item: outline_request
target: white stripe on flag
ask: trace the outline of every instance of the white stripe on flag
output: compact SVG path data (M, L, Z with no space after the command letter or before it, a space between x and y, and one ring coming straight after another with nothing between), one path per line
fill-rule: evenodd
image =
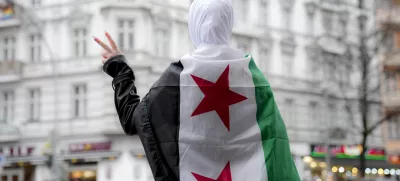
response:
M232 181L243 181L251 179L253 181L263 181L267 180L263 148L262 146L260 129L257 123L256 115L256 111L255 91L252 76L248 67L251 56L247 58L238 60L208 61L202 61L183 58L181 61L184 67L180 77L180 93L181 97L180 104L179 150L180 156L180 181L197 181L193 173L216 180L220 175L227 163L230 162L230 168L232 177ZM230 127L229 131L215 111L208 112L194 116L190 116L197 107L205 96L193 79L192 75L209 81L215 83L229 64L229 82L230 90L247 98L246 100L237 103L229 106Z

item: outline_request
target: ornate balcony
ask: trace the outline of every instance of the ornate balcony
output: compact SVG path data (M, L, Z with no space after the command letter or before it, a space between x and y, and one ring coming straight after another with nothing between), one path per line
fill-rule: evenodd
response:
M386 94L382 95L382 101L383 107L384 107L387 114L393 114L399 112L400 112L400 90L396 90L396 91L387 92Z
M0 1L0 28L3 28L16 26L20 25L20 21L17 15L19 15L18 14L19 8L12 3L7 1Z
M396 52L389 53L384 57L383 62L383 67L385 71L400 71L400 51L394 51Z
M392 0L381 0L382 2L377 3L378 5L376 12L376 20L380 26L388 26L392 28L399 28L400 22L400 9L399 7L392 4Z
M10 125L6 123L0 123L0 142L14 142L19 140L20 138L20 130L15 126Z
M391 114L400 113L400 86L399 82L400 74L396 72L391 71L387 71L383 73L383 77L381 89L382 103L382 105L386 113L387 114Z
M0 83L16 81L20 79L21 78L22 68L22 62L14 60L10 60L12 61L0 61Z

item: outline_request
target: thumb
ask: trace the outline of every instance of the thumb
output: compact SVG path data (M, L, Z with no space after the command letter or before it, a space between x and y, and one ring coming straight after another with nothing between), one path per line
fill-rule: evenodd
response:
M102 53L102 57L104 58L108 58L109 57L109 53L108 52L103 50Z

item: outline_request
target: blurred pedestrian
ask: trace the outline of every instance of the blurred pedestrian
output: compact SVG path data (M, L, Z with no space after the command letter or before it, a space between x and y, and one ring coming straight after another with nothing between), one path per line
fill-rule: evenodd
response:
M110 46L95 38L96 42L104 48L103 57L104 71L113 78L112 85L115 92L115 104L121 124L126 134L131 135L138 134L141 140L154 177L156 181L232 181L259 180L282 181L300 181L297 171L292 158L285 126L275 102L271 88L268 82L257 67L251 55L245 55L242 51L229 47L233 25L233 10L231 0L195 0L190 8L188 24L191 39L196 48L194 52L184 56L177 62L172 63L165 71L141 101L137 94L134 72L128 65L126 60L109 34L106 33Z

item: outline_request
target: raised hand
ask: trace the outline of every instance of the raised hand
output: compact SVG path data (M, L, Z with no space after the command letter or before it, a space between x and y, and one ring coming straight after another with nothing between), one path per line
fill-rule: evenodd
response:
M109 59L113 57L121 54L115 42L109 34L110 33L105 32L105 34L111 46L111 48L103 42L98 38L93 36L94 40L103 48L102 55L103 58L102 61L103 64Z

